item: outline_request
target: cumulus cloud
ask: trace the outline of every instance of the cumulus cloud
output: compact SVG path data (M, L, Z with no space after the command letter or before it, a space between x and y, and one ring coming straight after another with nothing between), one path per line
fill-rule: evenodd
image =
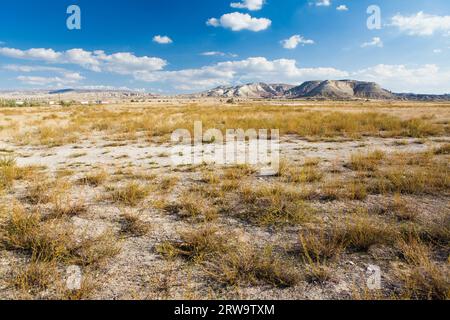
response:
M246 9L253 11L261 10L265 2L265 0L244 0L240 2L234 2L229 5L233 8Z
M23 60L33 60L56 64L72 64L77 65L85 69L96 72L107 71L122 74L132 74L138 70L155 71L163 69L167 65L166 61L160 58L143 56L139 57L129 52L121 52L108 55L103 50L88 51L81 49L72 49L65 51L57 52L52 49L36 48L26 50L22 50L13 48L0 48L0 55Z
M409 16L405 16L398 14L392 17L390 25L396 27L401 31L413 36L430 36L436 33L442 33L446 35L450 35L450 16L443 16L433 15L427 14L423 12L417 12L419 13Z
M225 14L220 17L220 19L212 18L207 21L207 25L215 27L221 27L229 29L233 31L249 30L252 31L257 32L265 30L271 26L272 20L265 18L254 18L248 14L244 14L237 12Z
M173 43L173 40L167 36L165 36L157 35L153 37L153 41L160 44L169 44Z
M58 76L40 76L32 75L28 76L20 75L16 79L23 83L33 85L46 85L61 86L71 84L75 84L85 79L80 73L67 70L67 69L57 67L33 65L34 66L24 65L6 65L2 67L5 70L21 73L46 73L44 74L54 73Z
M48 85L60 87L62 86L75 84L84 79L85 78L78 73L74 73L69 72L61 76L54 77L32 76L24 76L22 75L17 77L17 80L23 83L31 85L42 86L50 86Z
M450 82L450 69L443 69L433 63L415 67L409 67L405 65L391 65L381 64L375 66L360 70L356 72L352 73L352 77L364 80L377 82L386 88L398 92L435 93L450 93L450 88L448 85Z
M300 43L302 46L316 43L312 40L306 39L302 36L300 35L293 35L293 36L287 39L281 41L282 46L286 49L293 49L297 48L297 47Z
M214 86L230 84L236 82L249 82L253 81L278 82L299 83L306 80L315 79L335 79L348 76L347 72L331 68L299 68L295 60L286 59L270 60L263 57L253 57L243 60L221 62L210 66L206 66L196 69L187 69L176 71L141 72L136 75L139 80L150 82L163 82L168 83L181 90L200 90L210 88Z
M317 0L315 4L317 5L315 6L330 6L331 4L331 0Z
M347 6L345 5L339 5L336 9L336 10L341 11L347 11L349 10Z
M361 46L362 48L369 47L383 47L384 45L380 37L375 37L371 39L373 40L372 41L363 43Z
M0 55L1 55L13 58L33 60L40 60L44 61L51 62L55 61L61 58L62 54L51 49L38 48L34 48L27 50L23 50L12 48L2 47L4 48L0 48Z

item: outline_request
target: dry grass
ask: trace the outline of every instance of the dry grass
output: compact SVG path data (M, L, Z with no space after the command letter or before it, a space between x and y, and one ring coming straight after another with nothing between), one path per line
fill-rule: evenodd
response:
M185 231L180 234L181 241L177 242L165 242L157 248L159 253L171 258L176 257L182 257L190 261L197 262L202 262L211 257L219 253L225 253L230 249L230 245L227 242L227 238L219 233L218 229L212 226L206 225L194 231Z
M206 266L207 273L215 280L226 285L237 286L249 284L252 285L268 284L277 287L290 287L295 285L300 279L292 264L285 258L278 255L273 252L272 248L268 247L263 250L256 250L247 245L241 245L224 255L220 256L216 261L207 263Z
M26 190L24 197L24 200L34 205L41 204L46 204L52 202L55 204L58 202L62 201L63 196L64 196L70 192L71 185L68 180L60 179L58 180L40 179L33 180L27 185Z
M79 216L88 212L88 208L83 200L79 200L73 201L67 196L64 197L55 199L53 206L49 214L46 218L55 219L66 217L70 218L71 217Z
M337 221L333 233L333 239L332 241L346 248L356 251L367 251L372 245L379 244L392 244L399 235L399 233L395 226L388 224L381 220L369 215L366 210L361 209L344 218L343 221Z
M87 150L103 139L111 155L126 154L112 149L132 145L143 148L168 141L173 130L183 128L192 131L193 120L202 120L204 129L255 128L279 128L287 144L299 144L286 157L296 157L294 162L282 161L279 177L261 177L252 166L219 167L209 165L181 166L171 171L164 166L149 165L150 156L144 156L138 164L124 159L118 167L104 167L115 174L111 178L106 170L93 165L91 171L79 172L90 165L74 164L71 171L48 172L48 178L40 167L19 167L13 158L16 145L0 151L0 178L0 195L6 202L13 198L27 201L26 206L0 204L0 249L22 259L16 272L10 272L12 288L28 298L56 297L64 299L90 299L95 289L100 288L99 297L112 293L101 290L98 276L120 249L120 242L147 249L171 233L170 226L183 228L176 240L166 241L157 246L157 252L170 259L161 268L172 267L171 279L160 281L164 299L172 297L173 293L207 297L207 289L220 298L240 295L240 285L257 294L266 289L270 297L306 297L297 290L278 290L302 282L323 297L345 297L335 291L334 275L338 276L345 261L338 261L343 257L351 259L359 270L383 255L385 294L399 293L402 299L449 299L448 247L450 240L449 218L442 203L448 198L449 183L448 148L447 136L450 132L447 120L439 120L385 105L381 112L367 112L368 107L352 107L351 111L334 104L323 110L307 106L244 104L225 107L192 105L184 106L148 106L51 109L45 112L4 110L13 118L27 117L19 128L17 120L2 123L1 134L9 134L14 142L39 146L41 156L57 155L59 149L47 149L82 141L87 143L74 145L71 152ZM440 144L428 152L395 153L377 150L355 153L343 165L343 158L332 159L321 154L324 143L310 146L311 142L324 142L361 140L358 149L372 147L370 137L400 138L392 143L376 139L375 144L408 150ZM83 283L81 290L69 291L64 287L57 288L63 277L61 272L69 263L83 267ZM74 221L92 219L92 226L98 222L112 224L113 229L92 237ZM154 223L139 215L151 206L177 215L158 215ZM134 283L129 292L149 286L146 270L141 273L143 283ZM90 212L79 194L90 190L98 193L98 197L88 197ZM190 284L179 285L179 275L186 276L195 283L191 292ZM138 276L134 267L123 271L127 281ZM122 276L109 279L107 291L118 286ZM121 217L109 215L111 205L121 207ZM298 155L315 153L322 157L301 159ZM68 157L74 159L86 154L77 152ZM25 148L22 158L34 156ZM126 263L120 254L117 266ZM423 213L419 209L426 204L431 205ZM159 157L167 157L168 153L160 151ZM371 104L370 109L377 110L378 104ZM294 250L284 251L294 243ZM282 243L274 243L274 239L283 239ZM81 214L83 219L70 219Z
M130 182L125 185L120 187L110 187L109 189L110 193L109 198L114 202L123 204L129 206L136 206L142 201L150 194L151 190L149 186L145 185L135 182Z
M450 144L446 144L434 150L434 154L439 155L449 155L450 153Z
M104 170L101 170L87 174L79 180L80 183L94 187L97 187L105 183L109 177L108 173Z
M35 166L31 166L21 167L17 166L15 158L10 156L0 157L0 191L6 189L10 189L13 185L14 181L19 180L23 180L28 181L38 177L41 174L42 168Z
M118 253L118 246L117 241L112 233L107 232L93 239L77 239L73 230L67 222L58 219L44 220L39 213L28 213L20 206L16 205L12 207L11 212L2 219L0 227L0 238L2 246L8 250L18 250L29 254L32 261L41 262L57 262L74 263L84 265L100 264L103 261Z
M448 265L445 261L443 265L439 265L431 259L432 252L429 247L414 238L411 238L406 241L400 241L399 246L403 257L409 266L406 270L398 270L398 276L403 284L403 290L402 294L405 298L422 299L437 299L446 300L450 299L450 282L449 278L450 272Z
M184 218L197 218L201 217L206 220L210 221L216 218L218 213L216 209L209 201L199 194L190 192L185 192L179 197L178 204L179 210L178 214Z
M385 157L385 153L379 150L371 152L367 154L360 153L354 154L351 157L350 163L347 166L353 170L362 171L374 171L377 169L381 162Z
M356 180L343 181L345 180L336 180L332 181L328 181L323 184L320 191L317 196L322 200L334 201L335 200L366 200L368 193L366 187L367 186L360 181ZM311 196L314 197L314 195Z
M378 112L351 112L309 111L297 106L270 106L258 104L229 106L225 109L220 106L207 106L189 105L182 108L169 106L159 107L152 106L152 112L140 109L123 109L111 110L105 107L99 107L95 109L72 107L66 118L67 122L63 127L55 125L55 120L50 118L43 119L37 122L28 130L18 134L15 138L18 143L25 144L38 144L51 147L77 142L83 133L95 133L99 132L114 139L116 143L127 140L135 140L140 137L145 137L152 140L167 141L174 130L181 128L193 131L192 125L193 121L202 120L205 129L216 128L225 133L225 129L234 128L250 129L267 128L279 128L282 135L295 134L303 137L326 138L342 137L358 138L364 136L403 137L414 137L418 138L441 135L447 131L445 124L433 123L433 119L417 118L404 120L392 115Z
M280 172L279 174L283 180L288 183L309 183L318 182L322 180L323 174L317 166L318 162L312 162L311 160L307 161L303 167L299 167L286 161L280 161Z
M315 230L307 230L299 234L300 252L303 257L304 262L309 262L313 261L326 263L326 262L339 256L345 250L345 244L339 235L336 228L326 229L326 227L322 227L321 229Z
M236 286L246 284L250 284L255 285L265 283L279 287L286 287L294 285L299 279L298 275L291 264L281 257L273 253L272 249L268 248L264 250L257 250L242 242L218 233L218 229L210 226L206 226L196 231L188 231L181 234L181 241L177 242L164 242L158 249L159 253L172 258L177 257L182 257L195 263L199 263L203 266L203 270L212 278L220 283L231 286Z
M168 176L170 177L165 177L161 180L159 185L159 189L164 192L169 192L173 190L178 183L179 182L179 178L175 176Z
M251 221L264 226L279 225L294 225L309 222L313 219L314 210L303 200L304 195L296 189L280 184L272 185L269 184L255 187L248 185L242 185L238 192L238 198L237 211L240 218Z
M450 169L447 163L441 162L435 162L433 165L425 167L403 166L392 167L381 171L376 175L375 179L371 181L368 188L370 193L381 194L395 193L406 194L431 194L443 192L447 192L450 187Z
M135 237L139 237L147 235L150 232L151 228L149 224L141 219L138 214L130 212L124 212L121 216L122 220L121 227L121 232L127 235L130 235Z
M33 295L48 289L54 283L55 279L55 275L57 274L56 266L54 263L42 262L32 262L24 268L16 272L13 277L11 281L12 285L21 291L28 294Z

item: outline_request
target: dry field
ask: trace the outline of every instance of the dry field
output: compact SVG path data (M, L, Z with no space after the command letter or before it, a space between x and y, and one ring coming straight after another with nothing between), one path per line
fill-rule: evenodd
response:
M0 299L389 299L449 299L450 181L450 104L415 103L325 102L277 103L266 101L228 105L216 101L182 105L172 104L72 107L0 108ZM281 166L278 176L261 176L252 166L186 165L174 167L170 163L171 133L180 127L192 130L194 121L202 121L205 129L281 129ZM68 266L80 266L83 276L80 290L69 289L66 284ZM372 290L367 287L368 271L375 266L381 270L381 289Z

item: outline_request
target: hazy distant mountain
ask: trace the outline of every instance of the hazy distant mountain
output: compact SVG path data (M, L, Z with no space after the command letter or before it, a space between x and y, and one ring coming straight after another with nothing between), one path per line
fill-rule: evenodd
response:
M402 100L417 101L450 101L450 94L437 95L429 94L423 94L405 93L396 94L397 98Z
M60 99L66 101L74 100L75 101L112 101L110 100L118 101L132 99L138 99L153 98L157 96L147 93L129 90L101 89L67 88L66 89L46 90L45 89L39 90L18 90L0 91L0 98L4 99L27 100L56 101Z
M403 100L426 101L450 101L450 95L435 95L404 93L394 93L382 88L378 83L352 80L327 80L323 81L308 81L298 86L283 84L249 83L249 84L234 86L221 86L192 96L201 97L232 98L252 98L281 99L334 99L341 100L362 99L385 100Z
M208 97L239 98L268 98L283 97L286 91L293 88L293 85L283 84L250 83L245 85L233 86L220 86L216 88L198 94L202 97Z

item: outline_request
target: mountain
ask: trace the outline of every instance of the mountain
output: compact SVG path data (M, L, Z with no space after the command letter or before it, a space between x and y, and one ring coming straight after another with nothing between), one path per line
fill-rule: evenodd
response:
M392 93L382 88L378 84L371 82L366 82L351 80L329 80L325 81L311 81L305 82L301 85L288 90L285 95L290 98L314 98L337 99L351 99L355 98L372 99L395 99L395 95Z
M383 88L378 84L374 82L370 82L351 80L327 80L323 81L307 81L298 86L283 84L252 83L236 86L221 86L192 96L199 97L232 98L275 99L296 99L345 100L362 99L385 100L400 100L423 101L450 101L450 94L439 95L423 94L401 93L394 93Z
M269 98L284 97L285 92L295 87L296 86L285 84L277 84L255 83L244 84L246 85L232 86L220 86L216 88L200 93L200 97L211 97L234 98Z
M404 93L399 93L401 94L396 94L397 98L402 100L415 101L450 101L450 94L436 95L428 94L424 94Z

